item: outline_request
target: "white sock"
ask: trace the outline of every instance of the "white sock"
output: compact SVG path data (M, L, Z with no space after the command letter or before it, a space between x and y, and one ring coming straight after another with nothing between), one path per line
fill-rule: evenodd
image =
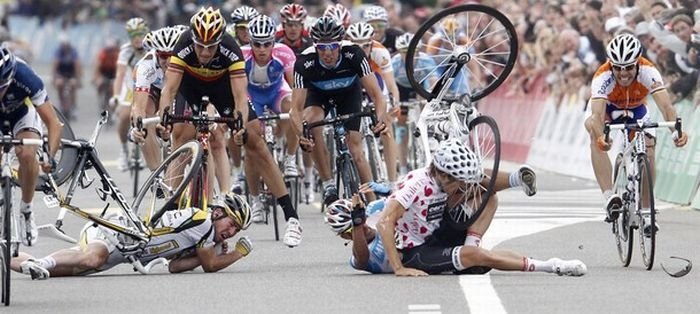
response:
M236 177L236 179L239 174L241 170L241 167L232 166L232 177Z
M332 179L328 179L330 180L324 181L322 182L322 186L324 190L329 186L335 185L334 184L334 180Z
M469 232L468 233L464 243L465 246L471 246L480 247L481 239L481 235L477 233Z
M313 179L313 166L311 167L305 167L305 181L310 184L312 183Z
M523 266L522 271L529 272L540 272L553 273L553 263L552 259L545 261L538 260L527 257L523 257Z
M32 204L30 203L26 203L23 201L21 201L20 204L20 212L23 213L30 213L32 210Z
M603 200L606 201L607 201L608 198L613 195L613 191L611 190L607 190L603 192Z
M515 171L515 172L510 173L509 178L509 185L510 187L514 187L521 186L522 183L520 177L519 171Z
M55 267L56 266L56 262L54 258L51 256L46 256L48 257L43 257L45 258L35 260L35 262L45 269L49 270Z

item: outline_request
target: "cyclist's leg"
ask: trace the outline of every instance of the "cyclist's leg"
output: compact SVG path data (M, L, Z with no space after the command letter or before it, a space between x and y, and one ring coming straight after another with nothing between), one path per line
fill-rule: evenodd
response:
M361 121L358 117L345 122L345 127L348 132L347 135L347 141L350 152L356 165L361 182L358 184L366 183L372 181L373 179L370 167L367 158L365 157L364 150L363 139L360 130ZM357 99L342 100L336 99L338 115L341 115L361 111L359 96ZM365 194L367 202L375 199L374 193Z
M590 136L590 143L591 159L596 179L600 188L604 193L607 191L612 191L612 165L606 152L599 149L596 144L597 140L594 134L597 134L593 131L593 127L597 127L590 115L585 121L585 126Z
M218 182L220 191L225 192L231 186L230 181L230 165L226 149L226 143L225 134L222 127L220 126L211 131L211 137L209 138L211 155L214 167L210 167L210 173L213 171Z
M53 83L58 95L59 105L60 108L62 113L66 114L66 100L64 86L67 83L63 76L57 75L58 76L53 79Z
M408 159L409 137L410 137L407 123L408 111L408 106L400 106L400 114L396 122L396 143L398 147L399 163L399 175L402 175L408 172Z
M172 139L172 152L184 144L194 139L196 135L196 131L193 125L182 123L177 123L172 126L171 141ZM190 115L191 111L188 103L184 101L182 102L176 102L174 110L174 114L179 115ZM179 175L185 170L180 167L173 167L172 169L168 169L168 177L176 176L172 181L172 186L179 186L181 178ZM180 166L180 162L175 164Z
M32 211L32 201L39 171L38 163L36 158L37 146L18 146L14 149L19 162L19 180L22 193L20 207L21 218L19 221L20 237L22 242L26 245L35 245L38 237L38 231ZM42 134L42 123L34 107L28 109L27 113L14 124L13 129L13 133L15 137L20 139L29 138L41 138Z
M655 178L656 177L655 172L655 150L656 138L650 135L647 135L646 142L647 156L649 163L649 167L651 174L652 186L654 186ZM649 193L648 188L648 184L645 182L643 182L642 187L642 206L646 209L650 208L649 197L645 196Z
M298 147L298 138L290 124L291 120L280 120L279 127L280 125L280 131L285 135L287 144L285 160L285 175L290 174L286 169L287 163L291 169L292 164L296 170L296 154ZM291 91L285 82L281 90L275 106L276 110L287 113L291 110ZM298 175L298 170L294 174Z
M131 100L129 96L131 92L126 86L122 89L123 91L119 99L119 103L116 110L117 122L117 133L120 144L120 153L118 163L118 168L124 172L128 167L128 148L127 146L128 132L130 128L130 120Z
M329 159L330 155L327 149L323 134L323 127L318 127L311 130L311 134L314 140L314 148L310 154L318 172L322 182L327 182L332 179L332 172ZM322 120L325 116L325 112L322 106L328 99L324 97L318 97L317 93L309 90L302 119L310 123Z
M157 140L156 129L156 124L145 127L147 131L147 136L145 140L145 143L142 148L143 155L147 166L151 171L155 170L162 161L161 151ZM157 99L160 97L149 97L147 104L146 111L146 116L154 116L156 113L156 108L158 104Z

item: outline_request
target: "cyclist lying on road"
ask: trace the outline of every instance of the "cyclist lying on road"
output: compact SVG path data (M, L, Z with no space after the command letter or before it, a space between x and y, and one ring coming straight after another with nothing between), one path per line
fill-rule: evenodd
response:
M191 208L166 212L156 225L155 230L173 229L173 231L154 235L143 250L137 254L138 261L146 263L162 257L169 260L169 272L174 273L189 271L201 265L205 272L215 272L223 269L249 254L252 249L252 242L245 236L237 240L234 250L230 251L225 240L234 236L241 230L245 230L251 223L250 207L241 196L231 193L225 196L222 205L212 205L211 210L207 211ZM118 233L103 228L95 227L93 222L88 222L81 232L79 247L60 250L40 259L36 259L27 253L20 252L19 256L11 260L12 270L29 275L34 279L44 280L50 277L86 275L107 270L121 263L130 263L127 258L109 238L123 238ZM118 220L124 218L116 215L111 219ZM112 232L111 236L105 235L105 232Z

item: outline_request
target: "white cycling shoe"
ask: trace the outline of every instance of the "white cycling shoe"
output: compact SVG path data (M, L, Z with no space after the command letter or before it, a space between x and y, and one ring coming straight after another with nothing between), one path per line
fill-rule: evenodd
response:
M521 185L524 192L527 196L533 196L537 193L537 188L536 175L533 169L526 165L524 165L519 168L519 176L521 181Z
M578 260L564 260L557 258L553 258L549 260L553 263L552 269L554 273L560 276L574 276L578 277L587 274L587 267L582 261Z
M49 271L39 265L36 261L32 259L28 259L20 264L20 271L24 274L31 276L32 280L44 280L49 279L50 275Z
M252 212L252 221L257 224L264 223L265 221L264 205L263 205L262 201L259 196L257 197L252 197L252 204L251 208Z
M19 221L20 237L23 245L28 246L32 246L37 243L38 237L38 230L33 213L31 211L27 213L21 213ZM29 237L27 236L29 233Z
M301 243L302 239L302 228L298 219L294 218L290 218L286 224L286 229L283 238L283 243L290 247L296 247Z

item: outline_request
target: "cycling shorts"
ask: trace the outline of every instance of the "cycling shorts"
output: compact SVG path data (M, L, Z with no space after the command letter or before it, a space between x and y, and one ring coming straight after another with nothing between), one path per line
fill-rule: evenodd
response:
M35 133L39 135L40 137L43 136L43 124L37 112L35 107L29 105L26 112L24 115L15 115L11 113L6 117L2 119L10 122L10 126L13 136L23 131L30 131Z
M208 96L210 101L216 108L220 116L225 117L232 117L235 107L234 99L231 89L229 77L225 76L212 82L205 82L197 80L188 76L184 76L179 91L186 103L182 104L176 104L175 109L175 114L186 114L197 110L203 96ZM248 122L257 119L257 116L251 102L247 103L249 107ZM196 107L191 105L196 103Z
M285 98L290 97L292 92L291 89L286 81L283 81L279 89L276 93L274 91L270 91L266 93L261 92L257 92L249 88L249 97L253 105L255 112L257 116L262 116L264 113L266 107L274 113L281 113L281 103Z
M641 105L637 107L630 109L620 109L612 104L608 103L606 106L606 122L613 124L630 123L634 123L638 120L642 120L646 122L651 122L651 117L646 105ZM651 137L655 137L656 129L652 128L650 129L646 129L643 131ZM630 140L633 139L634 131L629 132Z
M334 94L330 95L326 92L325 94L314 89L308 89L307 96L305 104L305 108L314 106L324 108L324 114L327 115L329 111L328 104L332 101L336 106L337 114L340 115L361 112L362 93L354 89L350 92L345 94ZM359 118L354 118L345 122L344 125L347 130L359 131L361 119Z
M89 222L84 225L80 233L79 246L73 249L85 250L89 244L97 243L104 246L107 250L109 255L106 262L100 267L94 270L90 270L80 275L84 275L104 271L123 263L127 263L128 259L120 252L112 242L108 240L106 233L108 233L115 237L121 238L117 232L103 227L97 227L94 222ZM125 217L117 214L113 214L106 217L106 219L115 223L123 225L125 224Z

